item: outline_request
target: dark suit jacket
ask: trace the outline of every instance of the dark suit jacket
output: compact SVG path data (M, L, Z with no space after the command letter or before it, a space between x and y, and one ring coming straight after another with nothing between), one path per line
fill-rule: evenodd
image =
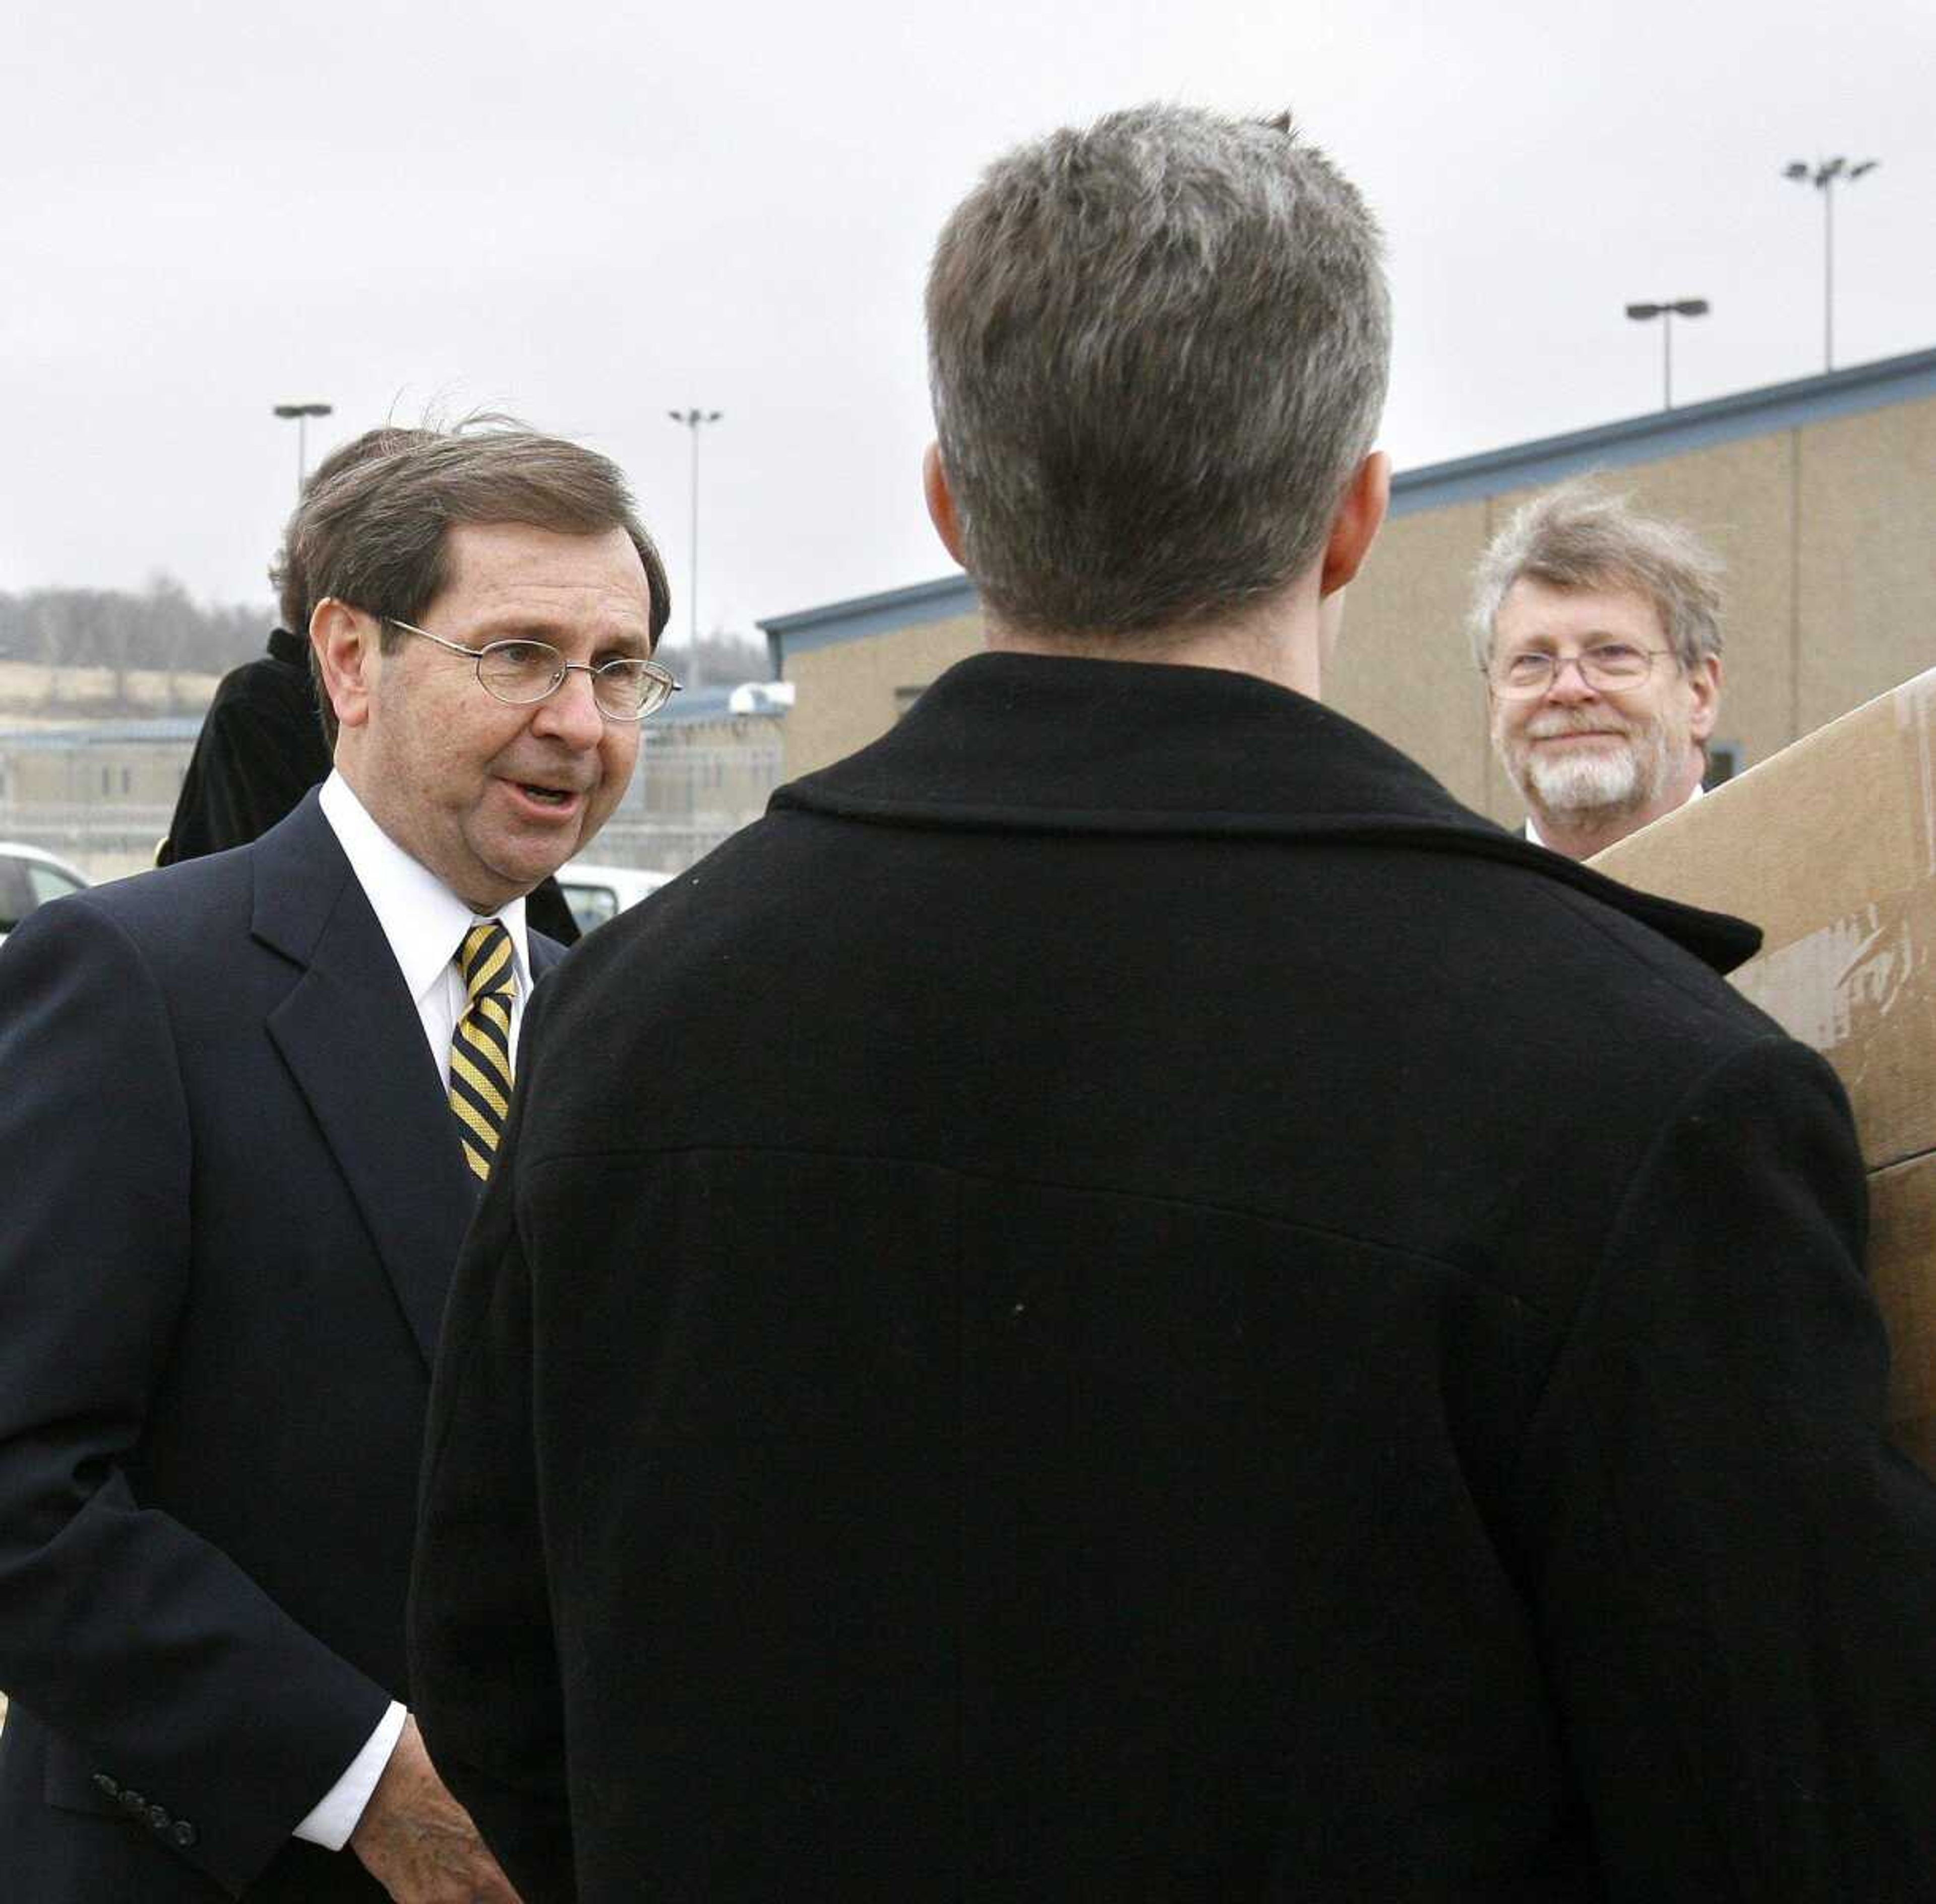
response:
M104 886L39 910L0 951L0 1147L9 1186L0 1233L0 1681L14 1701L0 1742L0 1897L29 1904L381 1897L353 1855L289 1843L289 1832L341 1773L405 1681L402 1619L423 1408L449 1269L475 1203L420 1023L374 916L313 796L253 847ZM534 964L556 953L534 938Z
M531 1904L659 1900L1204 1900L1900 1902L1936 1895L1936 1496L1882 1434L1885 1341L1862 1274L1865 1186L1845 1103L1831 1074L1716 975L1756 941L1739 924L1648 901L1488 826L1375 738L1303 697L1225 672L990 654L955 668L877 745L776 796L770 815L584 946L534 1013L514 1135L460 1267L434 1394L412 1631L418 1712L434 1755Z

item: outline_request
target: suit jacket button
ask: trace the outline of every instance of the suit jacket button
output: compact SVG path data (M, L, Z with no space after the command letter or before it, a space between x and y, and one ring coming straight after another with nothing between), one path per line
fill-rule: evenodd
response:
M120 1789L117 1782L104 1773L96 1773L92 1776L92 1782L110 1800L118 1799Z
M147 1818L150 1827L158 1833L166 1833L174 1821L164 1807L154 1804L148 1808Z
M131 1788L124 1788L119 1795L119 1801L124 1809L132 1813L138 1814L145 1812L147 1802L144 1795Z
M174 1845L184 1850L192 1848L198 1841L198 1833L192 1823L185 1820L176 1820L169 1834Z

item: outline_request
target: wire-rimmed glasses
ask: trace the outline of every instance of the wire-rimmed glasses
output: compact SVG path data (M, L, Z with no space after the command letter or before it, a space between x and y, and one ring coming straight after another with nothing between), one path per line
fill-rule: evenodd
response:
M1493 693L1502 700L1521 700L1537 699L1548 692L1568 666L1577 666L1583 682L1595 692L1615 693L1632 691L1648 679L1654 660L1673 651L1648 650L1625 642L1602 642L1584 649L1576 655L1562 657L1545 650L1526 649L1498 656L1483 672Z
M585 672L590 678L594 700L600 714L615 721L637 721L660 709L682 686L667 669L651 659L622 657L597 665L570 662L553 645L531 637L518 637L489 642L478 648L455 642L393 616L383 616L388 624L474 661L478 682L492 697L509 705L528 706L542 701L556 692L572 671Z

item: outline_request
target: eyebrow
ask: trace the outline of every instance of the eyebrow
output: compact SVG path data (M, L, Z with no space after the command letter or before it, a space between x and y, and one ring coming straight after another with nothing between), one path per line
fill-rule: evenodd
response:
M1590 630L1578 637L1578 645L1582 648L1598 643L1614 642L1635 647L1644 645L1632 633L1610 629ZM1557 646L1561 637L1542 631L1529 636L1511 645L1514 651L1523 651L1538 645Z
M497 640L520 639L540 640L557 647L564 636L573 632L563 624L542 615L504 614L486 615L469 638L470 645L480 648ZM651 644L643 635L631 633L600 637L592 643L593 653L620 654L633 658L648 658Z

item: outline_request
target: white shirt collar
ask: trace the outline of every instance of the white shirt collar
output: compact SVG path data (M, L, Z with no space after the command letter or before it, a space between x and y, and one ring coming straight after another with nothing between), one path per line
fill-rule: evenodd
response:
M1533 814L1529 811L1525 817L1524 828L1525 837L1532 843L1544 847L1549 845L1539 832ZM1683 805L1689 804L1702 796L1705 790L1704 785L1697 781ZM1672 811L1680 811L1679 807Z
M411 999L419 1003L448 974L458 945L476 915L469 906L383 831L339 772L332 770L319 791L321 809L335 833L395 957ZM505 926L512 939L519 999L529 996L531 980L525 899L520 896L493 915Z

